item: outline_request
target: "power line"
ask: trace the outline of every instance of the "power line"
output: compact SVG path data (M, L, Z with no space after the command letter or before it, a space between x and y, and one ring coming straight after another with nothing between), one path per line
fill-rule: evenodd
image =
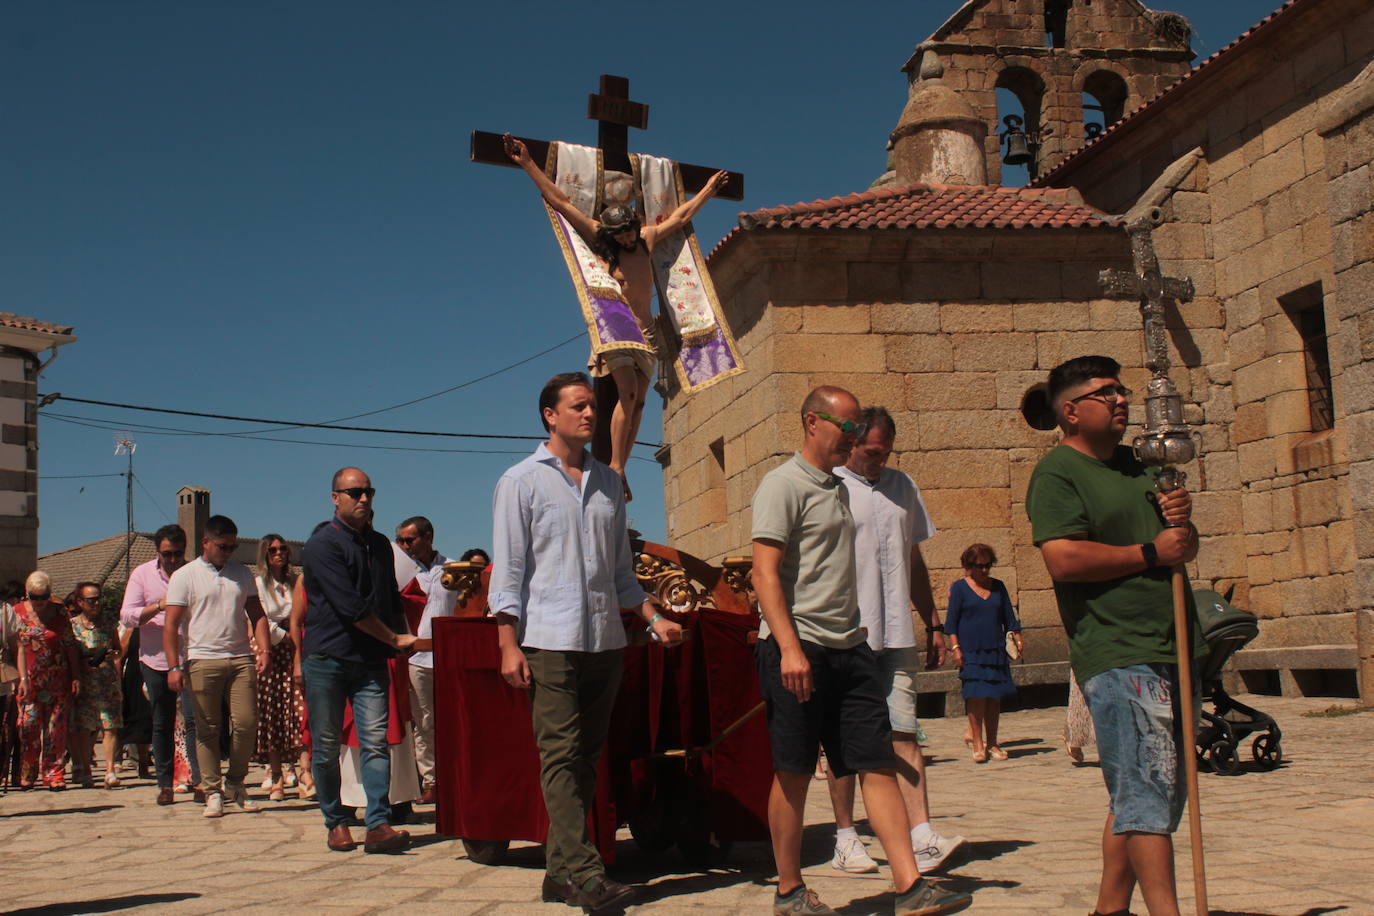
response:
M101 474L69 475L42 475L38 477L39 480L60 479L86 479L116 477L124 477L124 473L105 473Z
M505 449L473 449L370 445L351 443L339 443L232 433L214 433L210 435L256 441L356 449L448 454L527 455L528 451ZM59 422L101 430L126 429L130 424L115 426L112 421L104 421L96 418L76 417L44 411L42 415ZM164 427L146 426L142 424L132 424L138 427L140 432L149 435L180 435L187 431ZM653 459L632 454L631 459L657 463ZM123 473L103 476L124 476Z
M173 520L149 489L144 485L141 479L135 473L134 479L137 484L148 497L162 517L169 521Z

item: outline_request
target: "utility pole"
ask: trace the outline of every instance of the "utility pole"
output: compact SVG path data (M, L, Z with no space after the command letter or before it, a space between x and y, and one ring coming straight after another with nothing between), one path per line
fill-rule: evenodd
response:
M127 454L126 491L126 537L125 560L125 580L126 588L131 576L131 555L134 536L133 493L133 456L137 445L130 432L116 433L115 440L115 455Z

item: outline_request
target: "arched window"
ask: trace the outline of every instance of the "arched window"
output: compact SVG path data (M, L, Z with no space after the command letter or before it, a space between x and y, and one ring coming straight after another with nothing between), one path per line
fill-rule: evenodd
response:
M1022 67L1009 67L1000 73L995 84L998 108L998 132L1005 132L1008 126L1005 119L1010 115L1020 119L1020 130L1025 133L1032 143L1032 160L1027 164L1001 164L1001 182L1003 186L1017 187L1025 185L1036 174L1035 149L1041 122L1041 106L1046 86L1040 76L1030 69ZM1001 153L1006 154L1005 143Z
M1064 48L1066 43L1068 10L1073 0L1044 0L1044 21L1046 36L1046 47L1055 48Z
M1124 113L1128 92L1127 86L1123 78L1110 70L1098 70L1089 75L1083 85L1082 99L1086 137L1090 139L1112 124L1121 119Z

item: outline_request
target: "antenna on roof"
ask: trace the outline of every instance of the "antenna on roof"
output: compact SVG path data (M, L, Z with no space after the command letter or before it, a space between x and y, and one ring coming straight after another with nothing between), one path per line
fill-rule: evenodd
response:
M127 454L128 458L126 477L126 536L125 559L125 580L126 588L131 576L131 558L134 535L133 506L133 457L137 444L131 432L120 432L115 434L115 455Z

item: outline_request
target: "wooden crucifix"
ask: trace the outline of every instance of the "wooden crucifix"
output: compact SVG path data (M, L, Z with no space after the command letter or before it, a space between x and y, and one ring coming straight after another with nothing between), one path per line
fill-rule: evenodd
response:
M524 168L540 187L588 324L594 354L638 348L642 360L656 358L657 351L673 357L684 390L692 391L742 370L732 336L721 315L701 253L690 230L690 216L711 196L740 201L744 190L744 175L702 166L643 157L637 170L628 151L628 128L647 129L649 106L629 99L629 79L602 74L599 92L588 96L587 118L598 122L598 147L560 147L557 171L564 172L564 162L595 153L599 160L595 171L573 171L571 184L564 188L553 183L549 141L474 130L471 136L470 160L477 163ZM590 195L600 201L600 170L627 174L642 185L643 234L618 242L625 247L594 248L597 256L605 262L603 272L589 266L585 243L614 235L612 215L618 208L580 203L576 213L566 190L592 188ZM621 472L639 419L636 411L629 434L620 425L613 450L612 425L617 407L625 413L624 392L609 373L596 378L598 417L592 453ZM648 309L649 290L656 286L662 315L676 329L655 345ZM652 370L622 377L622 384L647 386ZM611 300L622 294L632 316L627 326ZM654 263L652 280L646 266L641 277L633 269L636 264ZM664 209L662 201L670 197L679 202ZM598 360L596 374L606 371ZM689 204L683 195L696 194Z
M588 119L598 121L598 146L603 152L607 169L629 172L628 128L648 129L649 105L629 100L629 78L602 74L600 78L599 92L588 95ZM481 164L517 167L503 149L502 134L476 130L471 133L470 161ZM717 169L711 167L679 163L686 192L695 193L702 189ZM744 177L742 173L728 172L728 180L716 196L724 199L742 200L744 192ZM550 141L517 137L525 144L536 161L543 162L547 157Z

